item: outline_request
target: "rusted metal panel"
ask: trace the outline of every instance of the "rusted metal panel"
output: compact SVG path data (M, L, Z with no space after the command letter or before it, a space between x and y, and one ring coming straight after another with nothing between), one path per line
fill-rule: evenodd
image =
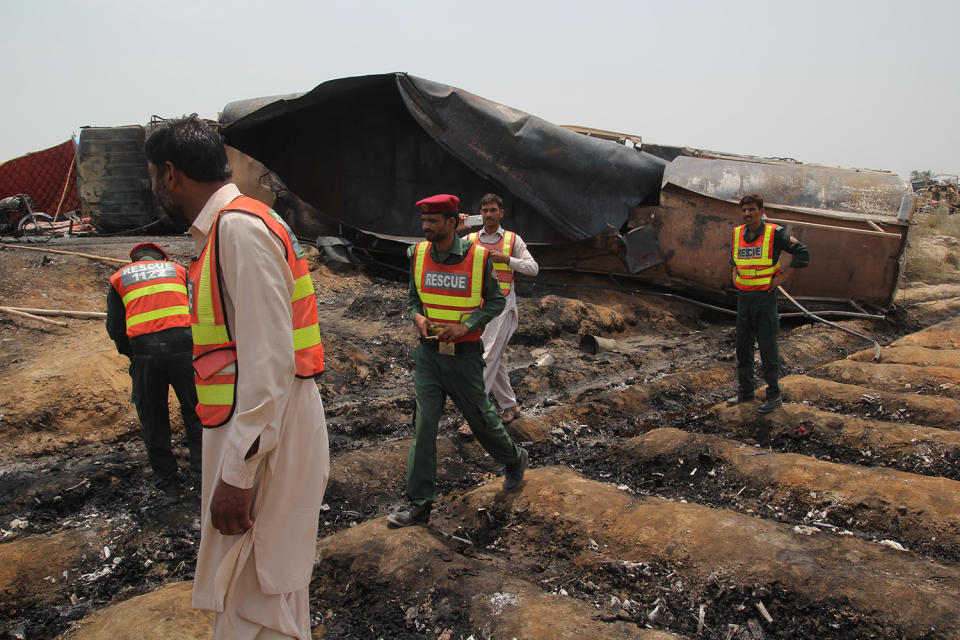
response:
M670 183L710 197L721 199L736 199L748 193L760 193L767 203L863 214L896 216L904 197L913 192L907 181L892 173L871 170L838 168L792 162L769 160L765 162L680 156L668 163L664 171L663 184Z
M909 226L888 218L874 222L882 231L877 231L863 220L829 215L825 212L767 205L767 217L775 220L811 249L811 261L808 267L797 271L790 286L791 293L797 296L824 299L852 299L882 309L889 308L896 290ZM636 224L650 224L656 231L664 262L643 274L644 278L676 286L694 283L719 295L733 295L730 259L732 255L733 228L743 222L737 202L709 197L668 183L662 190L660 206L646 211ZM789 264L789 255L783 255L784 264Z

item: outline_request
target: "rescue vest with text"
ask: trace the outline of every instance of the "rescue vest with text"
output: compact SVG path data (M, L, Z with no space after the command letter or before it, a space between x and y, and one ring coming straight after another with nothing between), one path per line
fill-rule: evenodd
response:
M190 309L195 377L198 401L197 413L204 427L218 427L227 422L233 414L236 402L237 357L236 342L231 336L226 322L218 259L218 222L225 212L234 212L257 216L283 244L288 265L294 280L294 290L291 297L294 353L297 378L311 378L323 371L323 350L319 328L315 292L306 260L298 241L282 218L266 205L256 200L240 195L218 212L205 246L199 258L193 261L190 268Z
M417 291L427 318L438 324L455 324L464 322L476 311L483 306L482 287L487 250L477 243L471 243L463 261L451 265L435 262L431 256L431 242L423 241L415 245L412 256L414 263L414 277ZM474 342L481 338L482 330L478 329L464 335L454 342Z
M747 242L744 237L746 225L737 226L734 230L733 251L733 258L736 266L737 274L735 278L735 284L738 289L745 291L760 291L769 289L772 280L781 270L779 260L774 264L773 256L774 233L778 225L766 222L763 231L751 242Z
M180 265L164 260L144 260L135 262L122 268L111 276L110 282L123 301L126 317L126 335L131 338L168 329L189 327L191 323L189 311L185 269Z
M466 240L473 242L478 242L489 250L495 250L501 252L504 256L511 257L516 234L510 231L504 231L499 240L494 243L485 243L480 240L478 232L473 232L467 235ZM513 283L515 279L515 275L508 263L501 263L494 261L493 266L495 274L502 292L505 297L509 294Z

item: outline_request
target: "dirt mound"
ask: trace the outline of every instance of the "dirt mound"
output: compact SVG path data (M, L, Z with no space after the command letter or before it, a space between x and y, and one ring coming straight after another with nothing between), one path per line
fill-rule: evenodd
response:
M532 467L520 492L502 494L502 469L476 443L456 436L459 417L451 406L440 426L437 500L430 528L390 530L383 517L403 504L404 469L411 430L414 333L406 316L407 277L378 268L334 272L311 255L327 368L319 380L331 438L332 472L320 521L319 561L310 593L316 636L332 640L363 637L417 638L694 637L730 640L765 638L947 638L960 636L957 460L960 449L960 284L909 285L887 321L845 320L840 323L885 345L879 364L863 339L800 319L784 319L781 347L789 377L784 379L786 406L760 417L753 402L730 408L716 404L735 392L734 318L661 297L629 295L594 275L519 281L521 327L510 353L510 376L524 412L509 428L531 453ZM71 320L65 329L0 315L0 555L0 635L32 637L209 637L208 614L190 609L188 594L196 554L198 499L188 491L179 504L160 505L138 433L124 357L117 355L99 320ZM104 310L107 277L118 267L86 259L5 249L0 257L0 299L15 306ZM57 248L122 258L140 238L54 241ZM184 265L194 251L189 237L156 239ZM611 349L591 354L578 349L585 333L615 340ZM177 453L184 468L187 454L178 433ZM179 425L175 400L170 417Z
M107 638L114 640L141 640L145 638L175 638L179 640L208 640L213 637L211 624L213 615L209 612L194 609L190 603L192 582L183 582L166 586L146 595L135 597L91 615L77 628L62 637L74 640L99 640Z

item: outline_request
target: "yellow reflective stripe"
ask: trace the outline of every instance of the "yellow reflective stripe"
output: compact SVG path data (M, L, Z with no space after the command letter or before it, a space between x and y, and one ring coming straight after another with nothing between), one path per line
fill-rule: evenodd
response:
M760 269L755 270L755 275L759 276L776 274L774 273L780 268L780 264L778 260L778 263L771 267Z
M471 242L477 242L479 237L479 236L478 232L472 232L467 235L466 239Z
M771 283L772 279L771 277L761 278L753 278L745 279L737 277L735 282L748 286L760 286L767 285Z
M309 274L307 274L296 279L293 293L291 297L291 301L294 302L298 300L315 294L315 292L313 284Z
M464 311L459 309L443 309L427 306L425 309L429 318L433 320L444 320L454 322L459 322Z
M427 242L420 242L415 247L415 283L418 290L420 290L422 281L423 272L423 268L427 247Z
M484 248L477 246L474 250L474 260L472 272L472 288L470 301L475 301L476 306L479 306L482 296L482 283L484 268L487 252Z
M473 309L478 307L482 296L478 293L472 293L469 298L428 293L424 292L419 292L421 300L425 305L438 305Z
M194 345L204 346L214 344L223 344L229 342L230 339L225 326L221 325L202 325L192 324L191 327Z
M499 283L501 290L505 293L509 292L510 286L511 288L511 283L507 282L499 282Z
M737 268L738 275L748 277L755 277L773 275L780 269L779 260L774 266L760 269L749 269Z
M504 234L502 249L503 255L510 257L512 254L512 250L513 242L515 234L513 232L507 231Z
M186 286L182 284L172 283L163 283L148 286L131 291L123 296L123 302L125 306L132 300L148 295L164 292L171 292L187 294Z
M231 384L220 384L206 385L198 384L196 387L198 402L201 404L211 406L232 406L234 402L234 393L235 385Z
M176 315L189 315L189 309L185 306L173 306L130 316L127 320L127 329L138 324Z
M293 346L295 351L311 347L321 343L321 335L317 323L303 328L293 330Z
M199 325L215 325L215 318L211 290L211 252L209 242L201 265L198 290L194 291L196 312ZM202 344L211 344L209 343L199 343Z

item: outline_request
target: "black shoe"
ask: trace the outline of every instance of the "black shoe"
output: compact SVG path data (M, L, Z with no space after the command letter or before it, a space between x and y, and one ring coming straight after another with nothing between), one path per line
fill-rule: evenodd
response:
M429 521L432 505L433 504L429 502L421 505L411 503L406 510L391 514L387 516L388 523L397 527L405 527L413 525L426 525Z
M520 448L520 456L517 462L506 465L503 486L503 491L509 492L518 488L523 481L524 473L529 461L529 457L527 453L523 448Z
M729 398L726 401L727 406L734 406L741 403L754 400L755 396L752 394L748 395L744 394L738 394L737 396Z
M161 502L164 504L173 504L181 501L181 489L179 484L167 484L157 488L161 494Z
M782 406L783 403L781 398L778 394L777 396L767 397L758 409L758 413L769 413Z

